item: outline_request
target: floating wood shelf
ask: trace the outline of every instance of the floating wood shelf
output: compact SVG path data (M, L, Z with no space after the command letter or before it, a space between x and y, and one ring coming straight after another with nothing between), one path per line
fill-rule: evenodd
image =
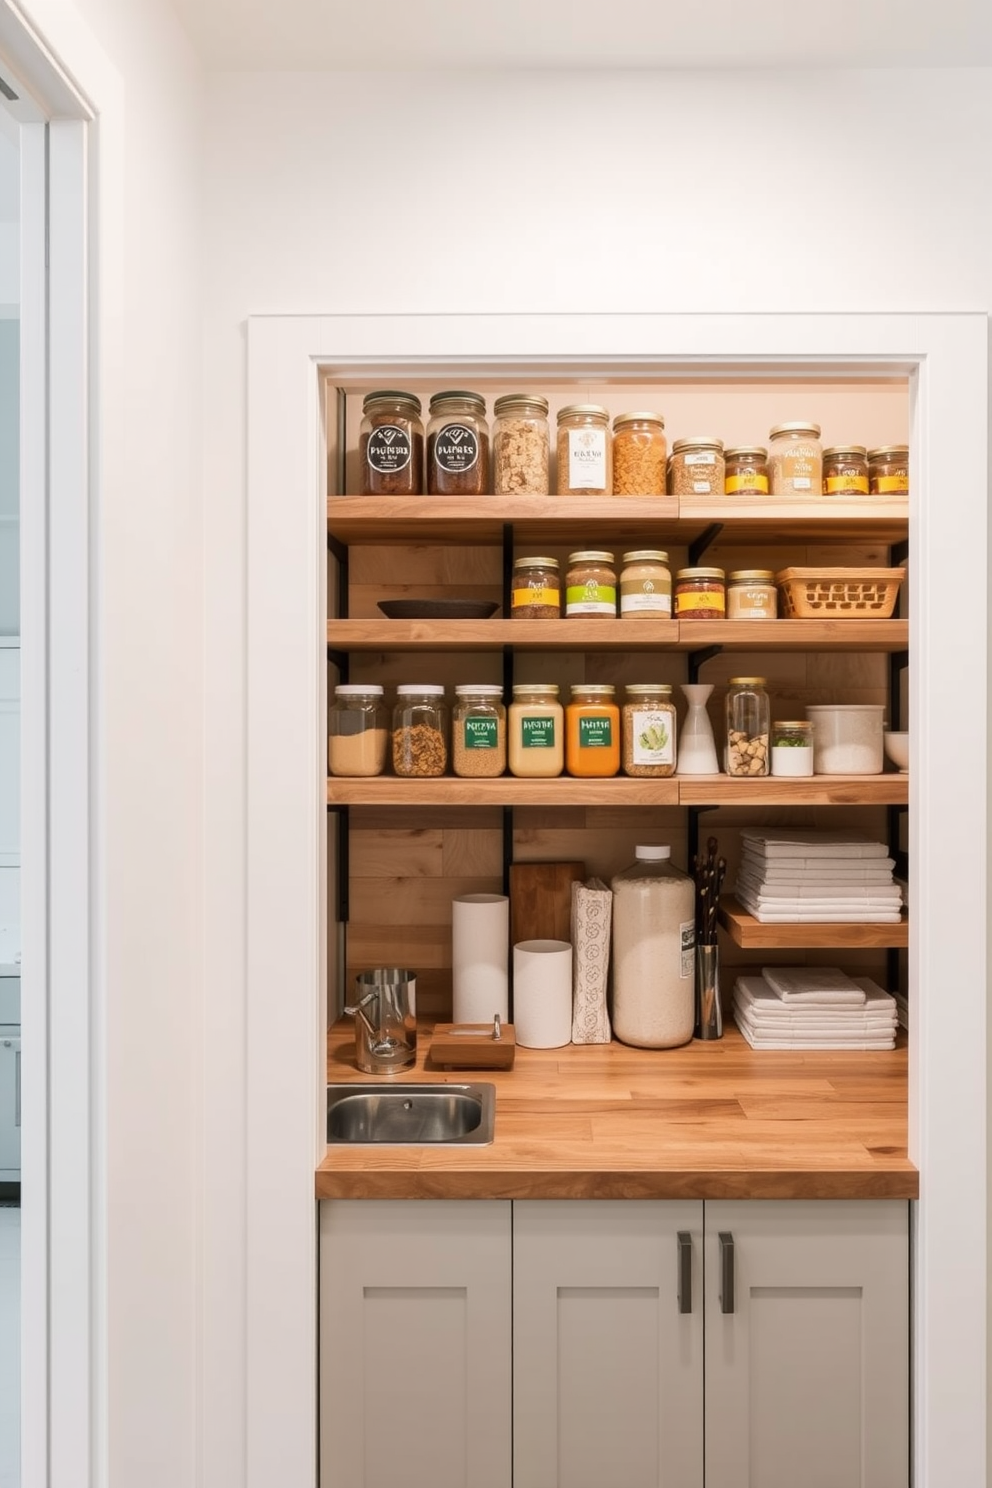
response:
M728 895L720 899L719 922L737 946L747 949L837 948L845 950L875 948L901 948L909 946L908 913L903 909L900 924L865 924L856 922L767 924L759 922L743 908L734 896Z
M763 806L888 805L906 805L909 800L909 776L897 772L877 775L820 775L806 778L702 776L679 778L679 798L682 805L706 806L737 805L758 808Z
M652 780L617 777L596 780L562 776L545 780L523 779L506 775L493 779L463 779L450 776L406 779L393 776L328 778L327 805L564 806L701 806L740 805L749 807L831 805L900 805L908 803L908 775L888 774L879 776L823 776L810 779L730 779L726 776L669 778Z

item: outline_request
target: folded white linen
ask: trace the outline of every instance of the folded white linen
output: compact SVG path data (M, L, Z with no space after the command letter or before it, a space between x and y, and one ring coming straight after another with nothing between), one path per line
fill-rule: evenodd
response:
M861 1006L850 1005L784 1002L763 977L741 976L735 982L733 990L735 1001L743 1007L752 1021L768 1024L848 1029L864 1028L871 1025L891 1028L895 1024L897 1013L895 998L870 982L863 991L865 1000Z
M834 1048L845 1051L892 1051L895 1047L895 1036L887 1038L856 1038L830 1043L798 1037L776 1038L764 1036L738 1022L738 1026L746 1042L756 1051L813 1051Z
M760 923L864 923L899 924L901 916L898 902L892 911L862 905L836 906L828 910L811 908L807 901L783 901L773 910L740 892L738 896L743 907Z
M885 844L869 839L860 833L851 831L815 832L796 829L773 829L741 828L741 835L750 850L759 855L778 859L799 857L808 859L830 857L859 860L866 859L887 858L889 854Z
M857 885L851 884L835 885L812 882L797 884L766 883L742 872L738 875L737 884L761 899L831 899L856 901L887 901L902 902L901 890L894 883L869 885Z
M778 866L775 862L758 859L749 854L743 854L738 872L768 883L826 883L866 885L875 884L890 884L894 882L892 866L884 866L867 870L858 869L852 872L837 868L832 860L821 860L821 865L806 867ZM884 864L890 860L874 860Z
M737 981L750 983L755 981L765 984L783 1003L801 1005L853 1005L863 1007L867 999L867 990L840 968L825 966L762 966L760 977L741 977Z

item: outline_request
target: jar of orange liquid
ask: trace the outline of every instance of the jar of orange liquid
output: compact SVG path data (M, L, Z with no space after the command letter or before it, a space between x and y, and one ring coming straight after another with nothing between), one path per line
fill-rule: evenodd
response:
M571 685L571 699L566 709L566 742L565 761L567 774L580 777L609 777L618 774L620 763L620 712L615 702L615 686L583 683Z

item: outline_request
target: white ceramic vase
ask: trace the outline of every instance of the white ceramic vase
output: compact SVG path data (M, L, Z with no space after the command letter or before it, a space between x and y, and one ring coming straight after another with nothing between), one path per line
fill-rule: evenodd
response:
M677 763L677 774L682 775L715 775L720 773L720 769L712 727L706 707L707 702L713 690L712 684L682 684L681 688L688 702L689 710L679 736Z

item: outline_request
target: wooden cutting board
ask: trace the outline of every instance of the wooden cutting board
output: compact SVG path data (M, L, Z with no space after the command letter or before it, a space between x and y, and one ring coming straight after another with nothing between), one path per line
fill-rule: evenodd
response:
M575 881L584 881L586 877L586 863L575 861L511 863L509 873L510 924L511 944L533 939L553 939L570 941L571 884Z

